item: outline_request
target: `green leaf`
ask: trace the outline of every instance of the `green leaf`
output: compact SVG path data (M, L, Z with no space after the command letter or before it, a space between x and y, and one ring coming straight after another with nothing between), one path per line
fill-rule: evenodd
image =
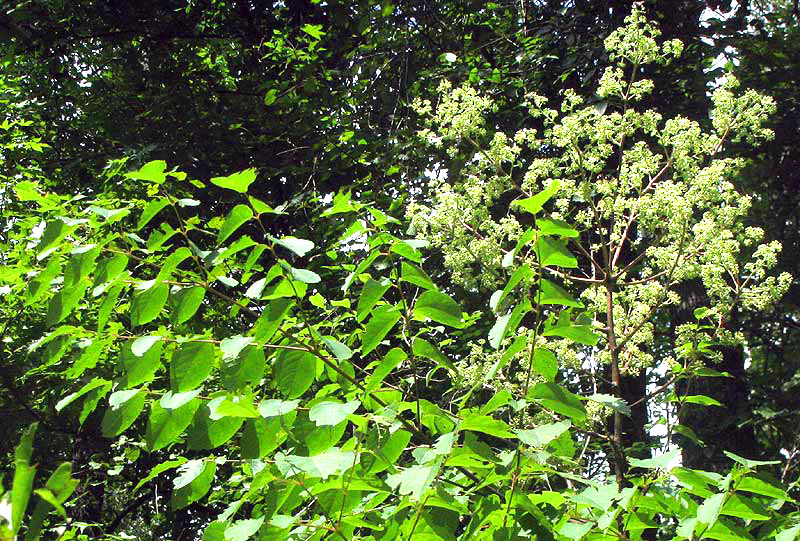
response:
M512 312L508 312L507 314L497 317L496 322L490 330L488 336L490 345L495 349L499 349L500 346L507 333L508 325L512 317Z
M777 499L786 500L788 497L780 482L765 474L750 474L740 479L736 485L736 490L749 492Z
M722 403L710 397L703 395L687 395L676 397L673 395L670 401L690 403L702 405L707 406L712 406L725 407Z
M153 379L156 372L161 366L160 358L163 342L159 340L154 342L141 356L137 356L132 350L132 345L130 342L123 345L120 356L120 364L125 368L125 379L121 382L123 386L129 388L138 386Z
M177 393L170 391L166 392L159 401L159 405L163 408L168 410L171 409L175 409L179 408L198 396L202 389L195 389L189 391Z
M140 480L131 492L134 495L144 485L155 478L162 473L178 467L187 462L187 459L183 457L179 457L179 458L161 463L151 469L147 476Z
M727 494L723 492L713 495L705 500L697 509L697 520L709 526L713 526L716 522L726 498Z
M332 448L320 454L313 456L307 457L291 455L284 458L285 462L290 466L290 471L303 472L312 477L318 477L324 480L332 475L345 472L355 464L357 456L355 452L351 451L343 451L338 448Z
M595 346L600 339L600 335L593 332L591 325L571 325L569 326L562 326L552 327L543 331L543 336L547 337L552 336L557 336L569 339L584 345Z
M405 430L395 430L388 438L378 451L375 451L375 461L369 468L368 474L376 474L394 466L397 461L405 450L411 439L411 433Z
M210 419L215 420L227 417L254 418L259 417L259 412L254 406L251 399L246 396L235 396L231 397L224 397L220 400L219 398L209 401Z
M753 469L759 466L766 465L770 465L781 464L781 461L775 460L766 461L747 459L728 451L722 451L726 456L749 469Z
M517 437L525 444L537 448L545 448L549 443L557 438L571 427L571 422L567 420L556 423L541 425L533 429L524 430L520 429L515 430Z
M415 356L429 359L433 361L438 365L447 369L453 374L457 374L457 369L451 360L446 356L435 346L426 340L420 337L414 337L412 344L412 352Z
M577 260L573 254L567 249L566 245L563 241L542 236L539 238L535 245L535 250L542 266L552 266L564 268L578 268Z
M536 235L536 231L529 227L518 239L513 250L506 253L503 257L501 264L504 269L512 266L516 257L520 250L530 242Z
M294 304L294 300L289 298L280 298L271 301L261 315L254 326L253 333L256 341L260 343L268 342L274 335L285 319L291 308Z
M490 303L490 308L496 311L503 301L514 288L521 282L525 281L533 275L533 272L529 265L525 264L516 269L509 279L504 288L497 297L493 297Z
M216 462L213 460L204 459L202 460L191 460L178 468L179 475L174 482L174 488L171 500L171 505L173 509L180 509L204 497L209 490L213 481L216 470Z
M249 385L255 385L261 380L265 372L266 362L264 352L262 348L253 346L248 346L234 358L223 359L221 370L221 378L223 386L229 390L237 390Z
M266 517L263 516L255 519L248 519L236 521L234 524L225 529L224 536L226 541L246 541L256 534L263 524Z
M325 401L315 404L309 411L309 419L318 426L337 425L346 419L348 415L352 414L357 410L361 402L355 399L344 404L332 401Z
M307 284L313 284L321 282L321 277L314 272L306 269L300 269L292 267L290 271L293 279L294 279Z
M668 469L669 465L675 461L681 456L681 449L674 449L674 450L654 458L642 459L629 458L628 461L631 467L636 467L648 469L661 469L665 470Z
M479 432L500 438L511 438L513 439L517 437L510 429L509 425L505 422L486 415L474 414L470 414L462 419L458 427L460 431L469 430Z
M370 313L373 308L391 286L390 279L384 279L379 282L374 280L370 277L364 284L360 293L357 306L357 315L356 320L359 322L363 321Z
M310 352L295 350L281 350L276 359L273 368L277 388L289 399L295 398L303 394L311 385L315 381L316 359Z
M719 514L733 516L747 520L770 520L770 513L765 507L755 501L751 498L734 493L732 493L725 502Z
M365 356L376 348L399 320L401 316L400 310L393 305L382 305L373 311L371 318L367 323L362 338L361 356Z
M64 220L56 219L47 223L36 249L37 256L37 260L40 260L47 256L68 234L75 230L75 226L68 226Z
M46 319L46 325L51 326L60 323L71 314L83 297L88 287L88 283L82 281L78 284L69 285L54 295L49 304Z
M187 433L187 448L191 450L213 449L227 443L238 431L246 419L242 417L224 417L216 419L211 419L209 405L214 399L207 404L203 404L196 410L194 418Z
M250 207L242 204L237 205L230 211L218 233L217 240L218 245L228 239L237 229L250 220L254 216Z
M235 359L240 354L242 350L254 341L254 337L247 337L240 335L236 335L223 339L220 343L220 348L223 354L223 360Z
M586 398L587 399L601 404L617 412L629 417L631 416L631 410L628 404L622 399L612 395L596 393Z
M246 193L250 185L256 179L256 170L252 168L224 177L215 177L211 179L211 183L222 188L229 189L243 194Z
M441 292L429 290L424 292L417 300L414 306L413 313L414 319L423 321L427 319L456 328L463 328L465 325L461 317L461 308L451 297Z
M775 541L795 541L800 534L800 524L793 525L794 526L784 530L779 533L775 536Z
M62 505L73 492L78 485L80 481L71 477L71 463L61 463L51 475L45 485L45 489L35 491L40 497L27 524L26 541L33 541L38 539L45 519L50 507L54 508L64 520L67 520L67 515Z
M265 94L264 99L264 103L267 107L271 105L276 101L278 90L274 88L268 90Z
M518 206L523 210L534 215L539 213L542 209L544 204L559 190L559 182L555 178L543 191L531 197L523 199L518 199L513 202L511 206Z
M393 243L390 249L390 252L395 253L406 259L418 264L422 262L422 256L421 252L411 245L411 241L398 240Z
M325 344L329 351L340 361L344 361L349 359L353 356L353 352L349 347L335 339L330 337L321 337L321 341Z
M537 219L536 225L538 230L541 234L572 238L576 238L579 237L579 232L570 226L567 222L559 220L544 218Z
M529 393L529 398L537 401L547 408L580 422L584 421L586 417L586 411L578 396L572 393L560 385L553 383L539 383L532 388Z
M554 382L558 371L558 364L555 355L549 350L542 348L537 348L534 352L533 368L534 372L542 376L549 382Z
M291 251L300 257L304 256L315 247L314 243L309 240L292 237L284 237L280 239L269 237L270 240L276 244L281 246Z
M142 389L130 389L113 393L109 398L109 407L106 411L101 423L101 428L103 436L109 438L119 435L132 425L141 412L144 406L146 394Z
M416 285L424 289L432 290L436 290L438 289L428 275L419 267L405 261L401 261L401 275L400 280Z
M134 340L131 345L131 351L134 356L139 357L144 356L153 345L158 342L161 341L162 337L157 335L149 335L140 337Z
M316 40L320 40L322 36L326 35L326 32L322 31L322 25L314 24L304 24L301 28L301 30Z
M402 495L409 495L412 501L419 501L430 486L438 473L442 460L442 456L433 463L428 465L418 465L410 467L397 474L389 475L386 480L387 484L397 491Z
M174 409L166 409L159 403L153 403L147 425L146 440L148 450L153 451L163 448L176 441L191 422L195 412L200 403L198 399L193 399Z
M157 184L161 184L165 181L166 177L165 171L166 167L166 162L162 160L155 160L147 163L137 170L127 173L125 177L139 180L143 180Z
M179 348L173 353L170 363L170 386L173 391L178 393L192 390L200 386L211 374L215 361L215 348L210 342L191 341L180 344Z
M151 200L143 210L139 218L135 231L139 231L144 227L162 210L169 205L169 200L163 197L159 197Z
M156 283L134 295L130 308L130 313L131 325L135 327L151 322L158 317L167 300L169 292L169 286L165 283Z
M397 348L393 348L385 355L369 377L365 386L365 393L369 393L378 388L385 377L389 374L403 361L407 358L407 354L401 349Z
M34 438L39 423L33 423L25 429L15 450L14 464L15 466L11 492L11 522L10 526L12 537L19 531L29 500L32 491L36 468L30 464Z
M264 418L281 416L296 410L299 404L299 400L295 400L285 401L277 399L268 399L261 402L258 407L258 413Z
M244 459L257 459L267 455L279 447L288 438L288 433L295 419L295 413L292 412L283 416L266 419L259 418L248 420L245 425L241 439L241 452Z
M58 413L70 404L82 396L99 387L110 386L111 382L101 378L94 378L79 389L79 390L68 395L63 398L56 404L55 409Z
M584 308L583 304L575 299L565 290L556 284L546 279L541 279L539 286L539 291L537 292L536 299L539 304L546 305L556 305L580 308Z

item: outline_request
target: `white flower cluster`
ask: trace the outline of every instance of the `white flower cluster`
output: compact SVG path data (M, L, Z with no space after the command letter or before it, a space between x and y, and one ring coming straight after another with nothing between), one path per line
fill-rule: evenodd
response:
M441 250L453 279L471 289L504 287L509 272L524 262L536 264L532 250L522 250L510 264L506 257L524 232L515 207L506 205L515 197L529 197L558 183L548 217L565 220L583 233L579 240L596 258L584 260L578 272L607 279L593 284L565 279L565 287L577 289L588 310L599 315L601 322L613 315L615 333L626 344L617 352L621 370L634 373L654 363L652 318L660 307L681 302L674 286L690 280L701 280L712 311L724 316L737 304L744 309L763 310L785 293L791 280L790 275L769 276L781 247L777 242L760 244L764 231L742 224L751 202L749 197L738 193L731 180L744 164L741 159L721 157L727 141L757 142L773 135L763 124L776 107L773 100L750 90L738 95L736 79L727 76L713 94L712 132L705 132L698 122L680 116L664 120L660 112L636 109L635 102L652 89L652 82L635 78L644 63L666 62L681 53L681 42L656 43L659 32L645 20L641 10L634 9L626 24L605 41L613 62L603 75L597 94L610 100L607 109L585 104L583 98L572 90L565 91L560 108L549 108L541 95L527 95L531 115L545 125L541 132L527 127L512 135L487 132L484 117L493 104L468 87L441 86L438 107L420 101L417 108L431 120L423 138L442 146L463 165L448 180L431 180L430 204L412 204L407 211L417 234ZM552 342L560 361L580 365L578 352L569 340ZM476 352L464 361L483 368L492 359ZM607 288L613 290L614 308L605 318ZM464 365L467 374L483 369ZM552 274L565 277L557 267ZM524 163L520 156L535 156ZM610 359L608 350L599 358Z

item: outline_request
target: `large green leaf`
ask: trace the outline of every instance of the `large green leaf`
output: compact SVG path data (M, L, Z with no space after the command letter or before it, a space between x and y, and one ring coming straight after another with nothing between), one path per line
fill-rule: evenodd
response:
M314 243L309 240L292 237L285 237L278 239L270 237L270 240L276 244L289 250L301 257L305 256L310 251L315 247Z
M267 342L272 339L276 332L287 316L291 308L294 304L294 300L290 298L279 298L269 302L266 308L261 315L254 326L253 333L256 341L263 343Z
M173 324L180 324L185 322L192 318L203 302L205 295L205 288L198 286L192 286L190 287L185 287L172 294L170 314L170 319Z
M217 244L220 244L226 240L240 227L247 222L253 217L253 213L250 207L245 205L240 204L231 209L218 233L217 240Z
M190 504L199 500L206 495L210 488L213 481L216 470L216 461L212 458L210 459L191 460L180 466L178 470L179 475L175 478L171 501L171 505L173 509L180 509Z
M126 178L141 180L161 184L165 181L166 177L165 168L166 170L166 162L162 160L154 160L145 164L139 169L125 174Z
M144 227L163 209L170 204L168 198L160 197L150 200L146 207L142 210L135 230L138 231Z
M412 342L412 352L415 356L429 359L433 361L438 365L447 369L453 374L457 374L457 369L453 362L434 345L428 341L420 337L415 337Z
M236 173L232 174L226 177L217 177L211 178L211 183L217 186L235 191L242 194L246 193L250 185L256 179L256 170L252 168Z
M449 296L441 292L429 290L424 292L417 300L414 306L413 317L417 320L421 320L430 319L435 322L444 324L456 328L464 328L464 323L461 316L461 307Z
M255 346L246 346L236 357L223 360L221 368L221 377L223 386L229 390L235 390L240 389L248 385L253 385L258 383L264 375L266 362L263 349Z
M152 284L145 284L147 288L136 293L131 302L130 313L131 325L136 326L143 325L152 321L158 317L167 300L169 292L169 286L165 283L154 283Z
M582 423L586 417L586 411L579 397L562 386L555 383L539 383L532 388L529 392L529 398L533 399L540 403L546 408L571 418Z
M227 442L238 432L245 420L243 417L235 417L231 416L214 419L210 419L210 411L207 404L201 404L197 410L187 433L187 447L192 450L213 449Z
M390 279L384 279L379 282L374 280L370 277L364 284L359 297L357 307L357 313L356 320L359 322L363 321L370 313L373 308L391 286Z
M557 438L571 427L571 422L567 420L538 426L532 429L518 429L515 431L519 439L525 444L533 447L540 448L546 447L549 443Z
M426 272L414 264L403 261L401 264L401 273L400 280L410 283L427 290L434 290L438 289Z
M401 317L401 313L399 309L392 305L382 305L374 310L370 319L367 323L362 338L361 355L365 356L376 348L399 320Z
M53 249L57 247L66 236L75 230L76 226L67 224L63 219L56 219L47 223L36 248L37 258L42 259L48 255Z
M109 398L109 406L105 413L101 423L101 428L103 436L110 438L120 434L133 424L141 412L144 406L146 394L142 389L130 389L128 390L114 392Z
M309 411L309 419L314 422L317 426L333 425L337 425L346 419L348 415L353 414L361 404L358 400L354 400L344 403L326 400L315 404Z
M38 423L34 423L25 429L14 452L14 474L11 493L11 533L13 537L20 529L32 490L36 470L35 466L30 465L30 459L32 454L34 438L38 427Z
M539 213L542 209L544 204L558 191L560 185L558 180L554 179L550 183L547 188L531 197L522 199L517 199L511 205L520 207L523 210L534 215Z
M57 511L63 519L67 521L67 515L62 505L78 486L80 480L71 478L72 463L61 463L51 475L46 483L45 488L36 491L40 498L35 507L27 524L27 529L25 541L39 540L41 530L48 512L51 507Z
M397 348L393 348L384 356L368 378L364 391L368 393L378 388L383 380L403 361L407 358L407 354L401 349Z
M462 419L459 425L459 430L469 430L486 434L500 438L508 438L515 439L516 435L510 430L510 426L505 422L486 415L474 414L469 414Z
M539 290L536 295L536 300L539 304L546 305L557 305L570 307L583 308L583 304L570 296L568 292L556 284L546 279L542 279L539 284Z
M179 348L173 353L170 363L170 377L171 389L175 392L185 392L199 387L210 375L215 364L216 358L214 345L208 342L198 341L191 341L180 344Z
M296 350L281 350L274 363L273 371L277 388L288 398L295 398L303 394L315 380L316 364L317 360L311 352Z
M271 417L267 419L259 418L246 420L241 440L241 450L243 458L250 459L257 459L267 455L279 447L287 438L296 417L296 412L293 411L281 416Z
M356 464L357 454L352 451L344 451L338 448L332 448L322 453L314 456L304 457L306 456L289 455L284 458L285 463L289 465L290 474L302 472L312 477L317 477L324 480L332 475L346 471Z
M176 441L191 422L195 412L201 402L194 398L179 407L167 409L157 402L152 403L151 410L147 425L146 442L149 450L154 451L163 448Z
M540 261L540 265L545 266L552 266L566 268L578 268L577 260L573 254L567 249L566 243L560 240L547 237L540 237L535 245L535 249Z
M256 534L263 524L265 520L264 516L258 518L241 520L237 521L232 525L226 528L224 533L225 541L246 541Z
M161 366L161 353L163 341L158 340L153 342L150 347L140 355L136 355L133 351L131 342L124 344L120 354L120 363L125 370L125 375L122 385L127 388L136 387L153 379L156 372Z
M369 445L368 449L373 452L373 460L369 459L363 464L368 468L368 474L375 474L394 467L397 461L405 450L411 439L411 433L405 430L397 430L392 433L384 433L384 437L379 439L375 438L375 445Z

